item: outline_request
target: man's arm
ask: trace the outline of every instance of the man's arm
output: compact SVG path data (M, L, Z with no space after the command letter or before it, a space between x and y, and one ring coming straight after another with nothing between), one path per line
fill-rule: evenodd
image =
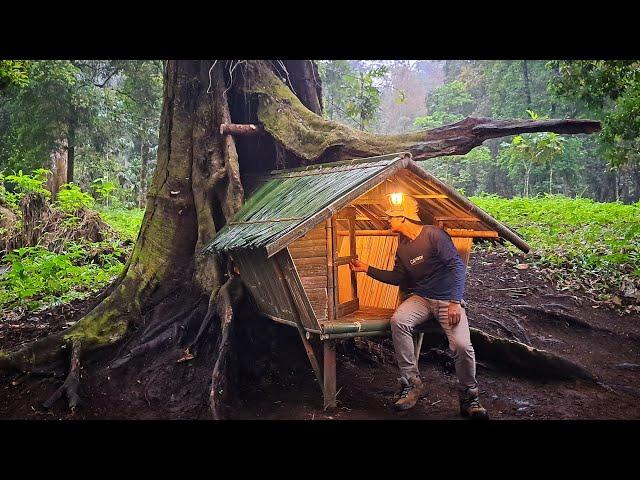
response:
M351 269L357 272L360 271L367 273L367 275L381 282L393 285L399 285L405 279L406 271L397 255L396 254L394 269L392 270L384 270L378 269L358 260L351 262Z

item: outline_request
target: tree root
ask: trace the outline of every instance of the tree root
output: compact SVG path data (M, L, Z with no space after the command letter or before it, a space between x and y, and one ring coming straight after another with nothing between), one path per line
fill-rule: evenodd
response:
M488 320L490 324L491 323L496 325L509 334L513 338L518 341L530 345L531 341L526 333L519 324L520 323L515 322L518 328L519 332L517 333L510 328L502 322L496 319L493 319L483 314L478 314Z
M565 324L568 327L573 327L588 330L602 330L609 331L606 329L602 329L598 327L595 327L584 321L572 315L566 313L528 305L514 305L513 308L523 311L533 316L538 319L546 321L552 321Z
M125 355L117 359L111 364L110 368L115 369L122 367L130 361L151 351L161 346L165 343L178 335L178 325L175 323L173 331L167 330L153 339L137 346L133 348Z
M80 366L81 344L78 340L77 341L72 342L72 350L69 373L64 382L48 400L43 404L43 408L50 409L63 395L67 397L69 408L73 414L80 402L80 398L78 392L80 381Z
M219 290L214 303L215 309L215 316L220 319L221 325L221 332L216 353L214 367L212 373L212 379L209 400L211 411L214 419L221 419L223 416L221 410L221 404L225 389L226 378L225 374L225 370L228 354L230 350L230 342L231 324L234 317L234 312L237 305L243 295L243 288L241 280L238 276L231 276Z
M595 380L592 374L581 366L565 358L544 350L537 349L519 342L493 336L475 328L470 328L472 344L479 357L485 358L497 364L505 365L511 370L521 373L525 376L542 378Z

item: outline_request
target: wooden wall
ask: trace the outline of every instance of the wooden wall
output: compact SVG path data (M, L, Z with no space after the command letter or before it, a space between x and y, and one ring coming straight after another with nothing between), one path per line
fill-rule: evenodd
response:
M398 239L396 236L356 236L356 251L360 260L377 268L389 270L393 268ZM398 302L398 287L385 284L375 280L363 273L357 273L358 296L360 301L360 307L369 307L395 309ZM339 271L338 284L341 296L348 296L350 278L348 271ZM340 256L348 254L348 237L339 237L339 245Z
M393 269L398 240L396 236L356 236L356 249L359 259L368 264L381 269L389 270ZM357 278L360 307L370 307L390 309L395 309L398 304L398 287L385 284L375 280L363 273L359 273ZM472 238L454 237L452 240L464 263L468 265L472 244ZM340 270L338 276L338 286L341 297L347 297L349 290L349 272ZM348 254L348 237L341 236L338 241L340 256Z
M322 223L310 231L304 236L290 244L288 248L302 283L318 320L327 319L327 241L326 224Z
M295 324L297 311L290 298L285 281L275 267L275 260L267 258L265 250L260 249L253 251L234 252L233 257L239 269L243 282L249 289L261 312L267 315Z

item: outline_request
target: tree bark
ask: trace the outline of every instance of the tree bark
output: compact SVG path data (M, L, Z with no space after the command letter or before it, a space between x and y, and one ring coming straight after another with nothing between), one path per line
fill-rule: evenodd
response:
M66 182L71 183L74 179L75 148L76 136L76 126L75 119L72 119L69 124L67 135L67 163Z
M67 182L68 149L66 139L62 139L58 144L58 148L52 152L50 157L51 163L51 174L47 180L47 188L51 193L53 201L57 198L57 194L61 186Z

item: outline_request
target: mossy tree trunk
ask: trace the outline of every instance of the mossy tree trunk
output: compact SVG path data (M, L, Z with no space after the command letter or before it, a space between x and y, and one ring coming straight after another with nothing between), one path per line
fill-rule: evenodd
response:
M213 382L207 378L198 380L200 385L211 389L211 404L214 417L218 415L217 382L223 382L224 353L230 351L229 342L235 337L228 332L235 313L243 305L241 284L224 258L200 255L201 250L239 209L244 200L244 189L240 174L264 171L283 165L293 167L303 164L410 150L416 158L465 153L485 139L522 132L548 130L572 133L594 131L594 121L494 122L488 119L468 119L448 127L405 135L378 136L354 130L322 118L320 86L316 68L310 61L167 61L164 74L164 98L162 110L157 164L147 201L147 208L134 250L122 274L102 296L100 303L70 329L31 344L12 354L0 356L0 367L32 371L71 357L74 363L73 377L63 385L66 395L76 404L78 363L100 348L119 343L119 352L110 362L113 369L134 364L131 360L144 356L175 369L199 356L213 374ZM261 123L268 134L264 137L240 138L219 134L220 123ZM169 368L167 375L176 373Z

